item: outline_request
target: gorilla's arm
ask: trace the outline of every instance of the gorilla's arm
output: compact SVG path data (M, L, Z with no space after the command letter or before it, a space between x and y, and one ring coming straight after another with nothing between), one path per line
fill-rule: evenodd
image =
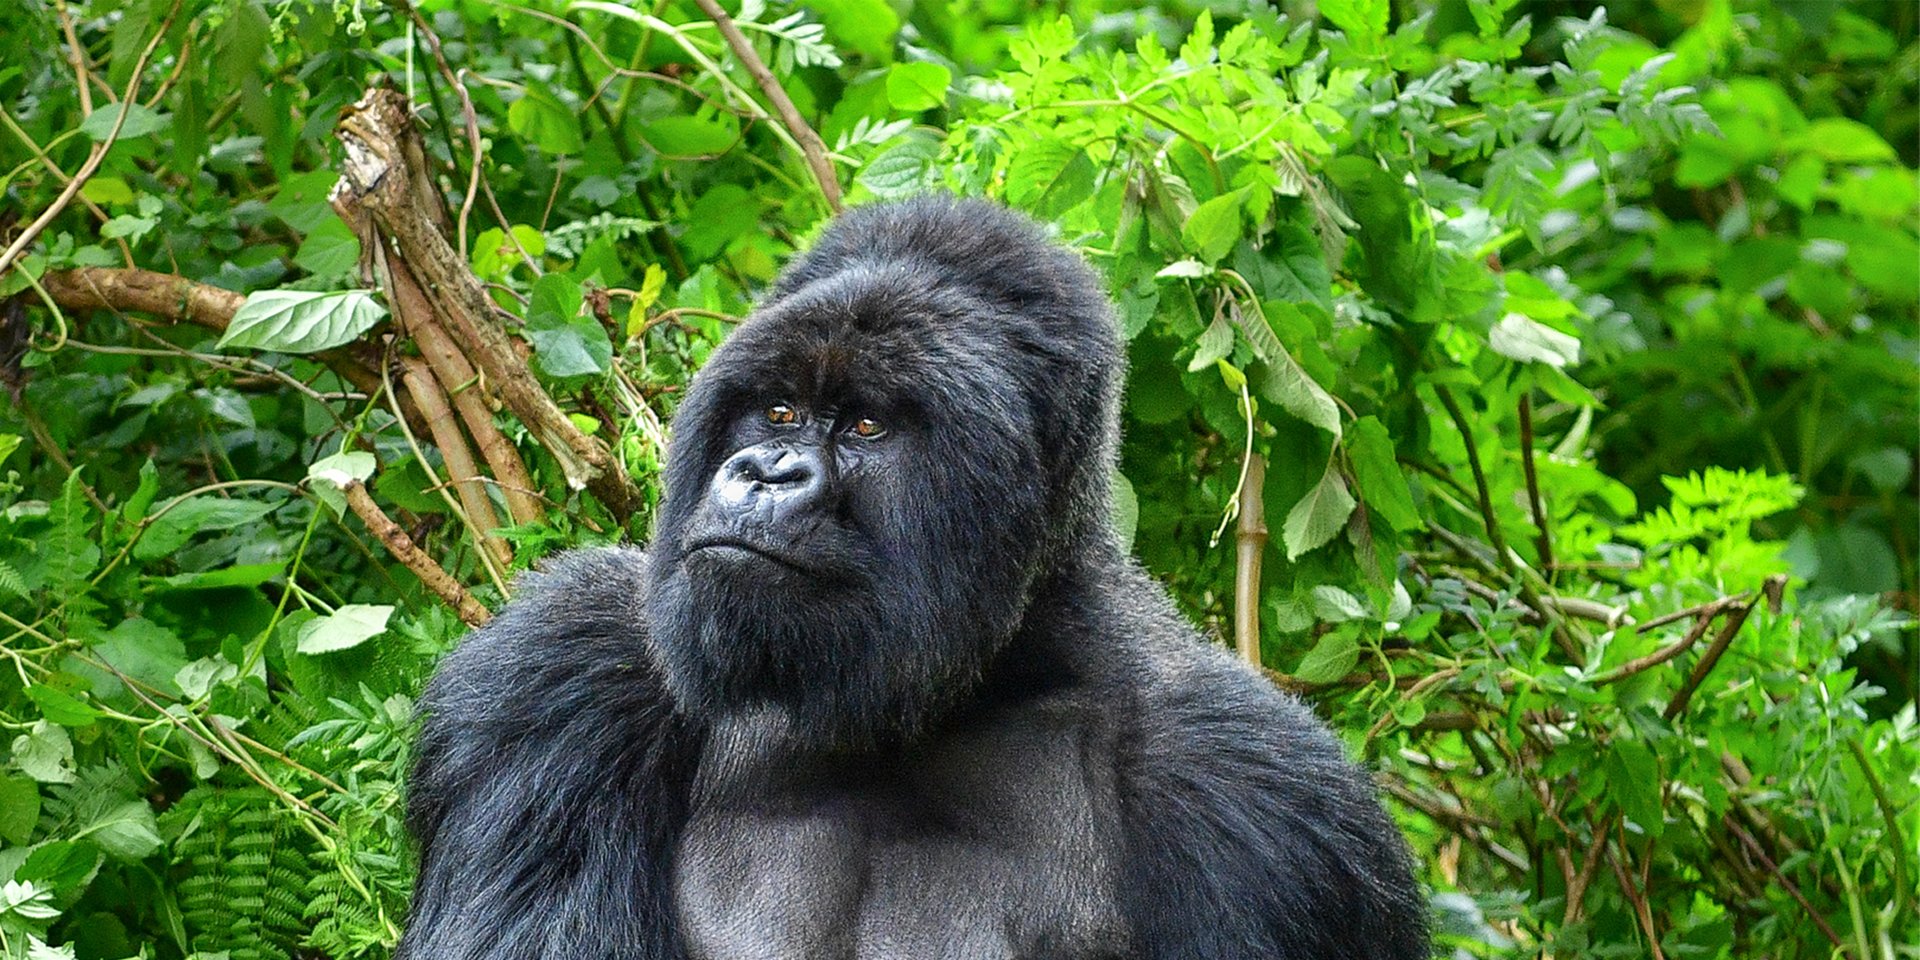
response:
M685 791L693 772L697 739L675 715L648 646L644 614L648 562L638 549L599 549L570 553L520 580L514 602L446 658L420 704L425 715L409 786L408 822L419 845L420 865L410 921L398 955L405 960L499 960L548 957L594 960L655 960L680 956L671 910L668 861L685 817Z
M1121 895L1146 957L1155 960L1299 960L1425 960L1424 908L1396 829L1383 812L1364 774L1344 760L1340 746L1305 706L1234 663L1218 650L1180 643L1155 657L1160 680L1149 696L1123 782L1128 858Z

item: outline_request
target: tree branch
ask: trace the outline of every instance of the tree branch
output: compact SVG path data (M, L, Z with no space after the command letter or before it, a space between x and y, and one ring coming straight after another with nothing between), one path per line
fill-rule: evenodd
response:
M715 0L694 0L702 12L714 22L735 56L748 71L801 148L806 161L830 209L837 214L842 208L842 192L823 141L801 115L790 98L740 29Z
M359 481L353 481L344 487L348 505L399 562L414 572L428 589L455 610L461 620L472 626L482 626L491 619L490 612L436 562L418 547L403 529L382 511Z

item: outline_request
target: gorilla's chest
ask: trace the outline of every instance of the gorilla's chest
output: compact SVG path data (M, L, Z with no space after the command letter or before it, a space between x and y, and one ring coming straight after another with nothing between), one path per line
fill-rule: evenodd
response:
M717 736L705 759L691 819L677 854L674 891L683 936L693 960L871 960L875 958L962 958L982 960L1114 957L1125 952L1125 933L1114 903L1118 824L1110 746L1072 717L1029 711L986 721L899 758L799 759L765 729L740 729Z

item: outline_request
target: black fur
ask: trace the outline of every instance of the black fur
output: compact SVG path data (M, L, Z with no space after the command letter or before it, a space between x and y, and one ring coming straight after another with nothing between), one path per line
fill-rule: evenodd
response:
M1201 639L1113 541L1107 522L1123 358L1108 305L1089 269L1022 219L986 203L925 199L849 212L783 274L761 309L713 354L677 413L662 518L650 547L577 552L522 580L516 601L447 659L428 692L408 812L421 852L420 878L402 956L408 960L843 958L1424 958L1423 907L1401 842L1364 776L1305 707ZM847 430L859 418L875 418L888 432L872 441Z

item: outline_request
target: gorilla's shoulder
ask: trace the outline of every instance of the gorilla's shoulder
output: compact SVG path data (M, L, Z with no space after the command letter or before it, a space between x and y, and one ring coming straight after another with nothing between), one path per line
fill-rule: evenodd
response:
M579 548L553 557L515 579L514 597L491 622L469 635L442 662L423 699L428 715L478 720L488 716L510 722L530 721L568 701L595 702L626 688L654 686L632 683L634 676L657 674L647 638L645 603L649 582L646 552L636 547Z
M1343 746L1302 700L1278 688L1220 646L1204 643L1189 629L1159 630L1144 638L1138 653L1139 712L1122 758L1122 801L1128 812L1131 890L1165 891L1182 878L1200 878L1181 898L1144 894L1132 906L1151 943L1179 945L1165 955L1192 958L1241 957L1246 944L1267 944L1275 955L1354 959L1423 957L1424 928L1404 846L1378 804L1375 786L1364 770L1346 761ZM1354 928L1370 931L1358 942L1340 934Z

